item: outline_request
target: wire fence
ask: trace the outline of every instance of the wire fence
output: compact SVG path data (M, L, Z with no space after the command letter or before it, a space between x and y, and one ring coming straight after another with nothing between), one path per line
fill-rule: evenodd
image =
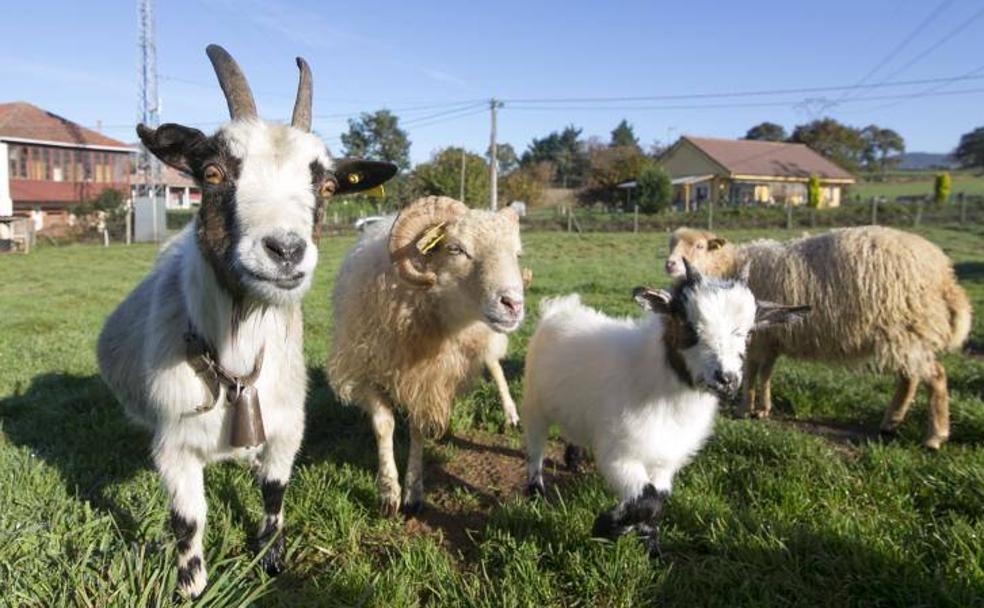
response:
M883 225L903 228L924 225L967 224L984 224L984 196L965 196L940 205L923 198L899 198L890 202L882 198L874 198L867 201L846 201L837 208L813 209L806 206L719 206L705 205L703 209L687 212L669 210L653 214L603 210L581 207L562 207L546 210L535 210L522 220L525 229L534 231L601 232L647 232L672 230L681 226L701 227L710 230L783 228L788 229L828 228L867 225Z

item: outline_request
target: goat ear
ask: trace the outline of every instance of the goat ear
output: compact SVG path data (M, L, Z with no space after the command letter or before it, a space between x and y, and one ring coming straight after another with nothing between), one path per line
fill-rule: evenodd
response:
M147 149L164 163L187 173L193 172L189 162L190 151L196 145L206 139L205 134L196 129L172 123L168 123L154 129L141 124L137 124L136 131L141 141Z
M777 325L798 321L805 319L808 314L812 310L812 306L806 305L784 305L766 301L756 301L756 308L755 322L753 330L758 330Z
M372 189L383 184L395 175L398 169L396 165L387 162L369 161L352 158L343 158L335 161L332 171L336 177L338 186L335 195L354 193Z
M715 237L707 241L707 250L712 251L720 248L727 244L727 240L722 237Z
M671 308L672 294L664 290L656 290L640 286L633 289L632 295L638 304L644 309L657 314L670 314Z

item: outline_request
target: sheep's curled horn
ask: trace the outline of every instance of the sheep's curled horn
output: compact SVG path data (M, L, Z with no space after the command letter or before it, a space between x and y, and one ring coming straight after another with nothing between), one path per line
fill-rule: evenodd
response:
M253 118L257 116L256 104L247 80L239 66L229 53L219 45L211 44L205 50L212 64L228 105L231 120ZM306 61L298 56L296 60L300 71L298 87L291 123L293 127L309 132L311 127L312 111L312 80L311 71Z
M418 256L416 241L425 230L442 222L450 222L466 213L468 209L463 203L447 197L428 197L411 204L400 212L391 229L389 237L389 247L390 259L396 264L399 276L411 285L424 288L434 285L437 279L435 272L419 269L413 262Z

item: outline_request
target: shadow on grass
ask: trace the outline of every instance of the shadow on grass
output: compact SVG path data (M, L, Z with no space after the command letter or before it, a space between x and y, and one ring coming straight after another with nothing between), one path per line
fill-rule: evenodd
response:
M148 452L149 436L126 421L121 407L98 375L82 376L57 373L47 373L35 377L25 391L18 387L13 394L0 400L0 420L5 434L14 445L27 447L36 455L61 473L69 489L73 488L81 498L111 513L124 533L134 533L139 527L131 514L117 506L106 494L107 487L128 480L140 469L152 466Z
M749 510L737 510L730 525L731 533L708 538L707 522L714 514L669 507L668 517L673 526L685 532L685 541L664 542L664 562L671 567L659 598L668 605L692 603L694 597L713 598L715 605L781 604L802 605L964 605L981 596L984 586L964 580L948 580L944 571L945 555L925 555L923 560L900 559L890 550L823 527L823 523L779 524L758 521L757 516ZM767 543L757 530L767 526ZM759 537L757 542L749 542L749 531Z

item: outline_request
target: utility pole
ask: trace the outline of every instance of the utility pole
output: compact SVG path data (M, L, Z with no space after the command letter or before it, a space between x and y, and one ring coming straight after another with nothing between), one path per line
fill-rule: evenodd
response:
M494 211L498 209L497 192L497 155L496 130L497 108L502 107L502 103L493 98L490 100L491 122L490 151L490 208Z
M461 202L465 202L465 188L466 166L466 151L464 145L462 146L461 159L460 184L459 199Z
M151 128L159 127L160 109L160 100L158 91L154 0L137 0L138 10L138 120ZM163 182L160 162L142 146L137 168L144 178L144 191L151 205L153 235L155 243L160 241L160 224L164 223L164 218L158 218L157 194L158 186Z

